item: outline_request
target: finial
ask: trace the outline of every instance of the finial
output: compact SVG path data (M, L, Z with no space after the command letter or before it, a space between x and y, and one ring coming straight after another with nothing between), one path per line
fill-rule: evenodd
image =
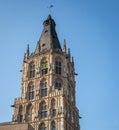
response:
M27 44L27 46L26 55L29 56L29 44Z
M70 60L70 49L68 47L68 52L69 58Z
M51 4L51 5L47 7L49 12L49 16L51 13L51 8L53 8L55 6Z
M72 64L74 67L74 57L72 55Z
M64 38L64 43L63 52L67 53L66 52L67 48L66 47L66 40Z

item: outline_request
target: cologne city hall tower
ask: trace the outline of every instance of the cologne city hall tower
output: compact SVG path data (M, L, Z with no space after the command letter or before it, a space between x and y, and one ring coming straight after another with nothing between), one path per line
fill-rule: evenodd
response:
M0 124L0 130L80 130L79 119L79 111L76 106L76 102L75 93L76 89L75 74L74 61L70 54L70 50L66 48L66 42L64 39L64 45L62 49L55 29L56 25L50 14L47 19L43 23L44 28L35 49L33 53L29 53L29 44L27 47L26 52L24 56L23 64L21 72L22 72L21 87L21 96L14 100L14 111L11 123L5 124Z

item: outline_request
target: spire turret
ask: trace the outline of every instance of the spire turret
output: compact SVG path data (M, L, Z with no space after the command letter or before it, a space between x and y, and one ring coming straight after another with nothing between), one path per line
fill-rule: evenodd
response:
M26 53L24 53L24 62L27 58L28 60L29 54L29 44L27 44Z
M74 67L74 57L72 55L72 64Z
M26 55L27 56L29 56L29 44L27 44Z
M67 53L65 52L67 51L66 44L66 40L64 38L64 43L63 52Z
M71 57L70 53L70 49L68 47L68 51L69 61Z

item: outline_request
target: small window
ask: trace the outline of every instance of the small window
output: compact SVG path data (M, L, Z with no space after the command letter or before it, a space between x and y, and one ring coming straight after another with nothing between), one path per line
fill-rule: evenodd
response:
M61 83L60 82L56 82L55 85L55 89L61 90Z
M47 87L47 82L42 82L41 87L43 88Z
M19 115L19 122L22 122L23 120L23 115Z
M49 32L47 31L49 30L45 30L45 33Z
M45 43L43 43L42 46L43 48L45 45Z

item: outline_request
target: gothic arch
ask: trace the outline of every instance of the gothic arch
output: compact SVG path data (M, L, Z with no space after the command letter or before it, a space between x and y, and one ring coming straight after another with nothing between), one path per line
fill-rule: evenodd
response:
M59 61L63 62L62 58L60 57L62 56L56 56L55 59L55 61Z
M43 77L40 82L41 83L45 81L46 81L48 80L44 77Z
M47 61L47 57L43 56L45 57L42 57L40 63L44 61Z
M31 60L29 64L30 65L31 64L35 64L35 61L33 60Z

